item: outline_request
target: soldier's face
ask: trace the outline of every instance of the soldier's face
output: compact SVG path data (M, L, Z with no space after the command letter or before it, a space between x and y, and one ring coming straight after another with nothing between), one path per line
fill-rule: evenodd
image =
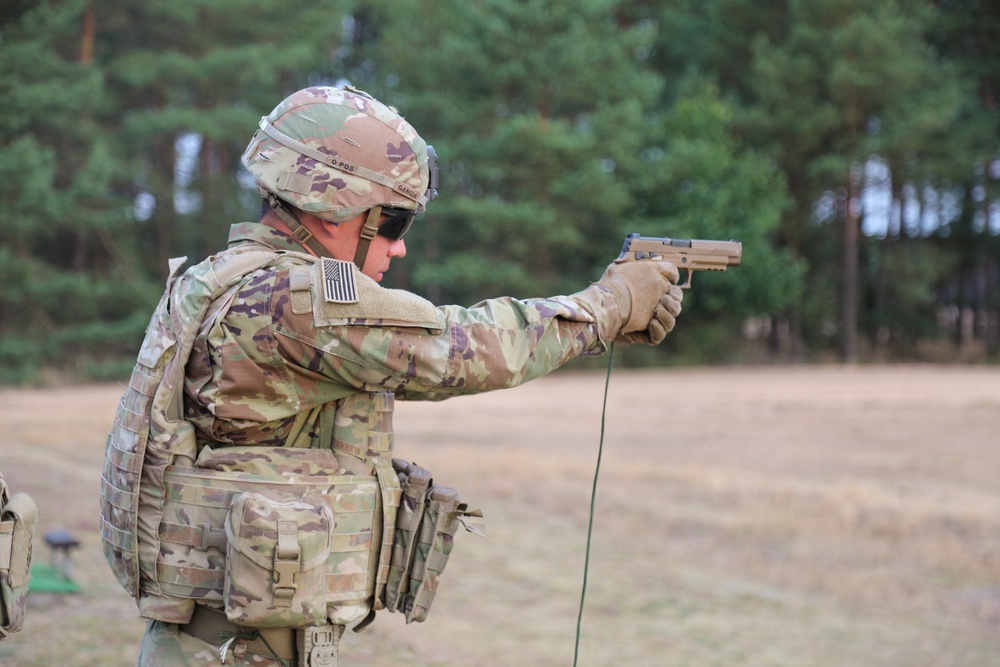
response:
M376 234L369 247L362 273L380 282L390 265L391 259L404 257L406 253L405 241L403 239L392 241ZM355 240L354 247L356 251L357 242L360 238L360 228L359 233ZM353 252L350 259L353 259Z

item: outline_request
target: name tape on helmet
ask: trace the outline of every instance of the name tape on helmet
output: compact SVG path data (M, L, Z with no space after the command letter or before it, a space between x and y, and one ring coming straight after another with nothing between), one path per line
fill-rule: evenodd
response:
M267 117L262 117L259 127L268 136L287 147L328 166L343 172L351 174L382 185L405 196L423 206L427 204L428 198L404 183L398 182L385 175L355 164L338 157L327 155L279 131L268 121Z

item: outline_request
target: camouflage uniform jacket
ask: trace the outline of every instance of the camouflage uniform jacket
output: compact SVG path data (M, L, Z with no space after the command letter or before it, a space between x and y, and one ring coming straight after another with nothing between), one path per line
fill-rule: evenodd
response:
M186 418L197 426L199 444L329 447L334 402L359 392L391 392L401 399L434 399L511 387L546 374L576 356L602 354L620 326L618 305L609 290L594 284L578 295L524 300L505 298L487 300L468 308L453 306L437 307L406 291L384 289L358 271L359 304L325 303L314 269L292 255L287 262L246 275L239 285L210 305L186 368L185 391ZM275 250L303 251L294 239L270 227L255 223L233 225L229 247L251 244Z

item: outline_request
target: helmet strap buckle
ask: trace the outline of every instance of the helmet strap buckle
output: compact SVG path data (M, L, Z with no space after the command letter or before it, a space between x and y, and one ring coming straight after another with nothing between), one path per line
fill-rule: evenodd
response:
M328 251L302 223L298 219L292 211L276 196L269 192L265 195L268 203L274 212L288 227L293 237L317 256L321 257L330 256Z
M363 269L370 244L376 235L378 230L378 225L381 214L382 206L375 206L369 210L365 223L361 230L359 240L354 259L354 263L358 267L359 271Z
M315 236L305 226L300 223L298 227L293 231L292 236L303 245L308 245L309 241Z

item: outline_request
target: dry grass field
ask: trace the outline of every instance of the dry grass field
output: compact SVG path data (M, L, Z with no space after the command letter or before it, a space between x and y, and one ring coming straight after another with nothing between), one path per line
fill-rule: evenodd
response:
M702 369L613 374L579 665L691 667L984 667L1000 665L1000 368L885 366ZM604 374L574 371L557 374L517 389L439 403L398 405L397 454L416 460L487 513L489 538L461 535L428 623L406 626L397 615L383 614L367 632L345 638L341 665L477 666L571 665L583 567L589 500L599 435ZM97 498L104 437L121 390L120 386L0 391L0 468L15 489L33 493L43 513L41 532L66 527L84 543L74 556L79 595L31 594L26 631L0 646L0 667L133 665L143 625L104 562L97 533ZM36 560L48 558L43 542L37 541Z

